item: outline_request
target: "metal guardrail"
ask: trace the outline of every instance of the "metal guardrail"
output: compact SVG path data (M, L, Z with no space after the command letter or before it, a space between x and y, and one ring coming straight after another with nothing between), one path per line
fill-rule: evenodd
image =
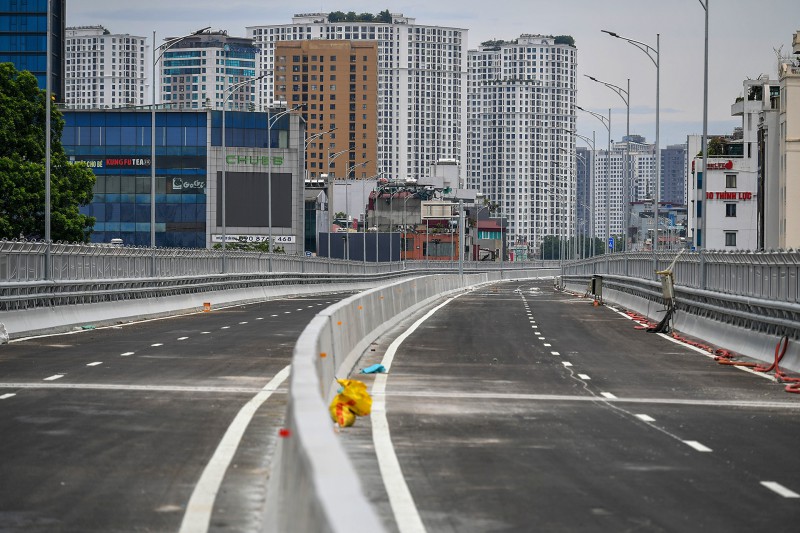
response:
M48 280L57 281L124 280L148 278L205 276L225 273L234 274L290 273L309 274L379 274L406 270L451 271L458 268L458 261L359 262L325 258L252 252L206 249L129 247L93 244L71 244L55 243L51 245L51 264L49 276L47 272L47 243L35 241L0 240L0 283L28 283ZM510 270L537 268L550 268L559 266L557 260L509 263L465 262L464 267L467 271Z
M800 303L800 252L794 251L760 252L724 252L702 251L698 252L685 252L679 255L675 252L634 252L609 254L588 259L570 262L563 266L562 275L569 276L613 275L645 280L656 280L656 271L666 269L675 261L673 272L676 286L684 288L765 300L777 302Z
M800 304L775 301L770 299L754 298L675 285L675 297L678 311L700 318L706 318L738 328L777 337L787 335L794 340L800 340ZM614 275L602 275L604 292L610 290L659 304L663 302L661 282ZM574 285L588 285L589 275L562 276L562 281Z

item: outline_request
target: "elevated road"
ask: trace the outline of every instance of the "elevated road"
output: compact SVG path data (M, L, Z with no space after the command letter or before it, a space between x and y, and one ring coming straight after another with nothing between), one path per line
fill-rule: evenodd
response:
M757 375L718 365L706 355L662 336L634 329L634 323L621 313L554 290L551 282L508 282L471 292L450 301L423 321L412 317L369 348L358 367L383 362L390 366L388 375L359 375L376 390L376 412L340 433L370 496L390 531L471 532L502 531L795 531L800 510L800 456L795 452L800 436L800 397L783 393L783 386ZM379 423L384 411L388 429Z
M202 531L203 518L212 531L255 531L260 527L272 452L285 412L285 378L295 340L314 314L340 297L331 295L277 300L251 306L216 309L211 312L62 335L34 338L0 346L0 532L91 532L170 531ZM242 433L225 464L225 450L218 450L221 439L235 424ZM261 401L248 424L234 422L243 406L260 393ZM210 497L214 508L202 509Z

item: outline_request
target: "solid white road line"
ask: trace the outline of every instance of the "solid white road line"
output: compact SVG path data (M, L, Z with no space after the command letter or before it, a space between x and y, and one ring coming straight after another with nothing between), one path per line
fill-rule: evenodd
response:
M12 397L16 395L15 393L5 393L7 394L0 395L0 400L4 400Z
M206 466L188 502L180 529L180 533L202 533L208 530L215 499L229 465L250 422L258 409L289 376L290 366L286 367L276 374L268 384L246 404L242 408L231 423L209 462Z
M392 441L386 414L385 392L388 374L377 374L372 388L373 400L371 417L374 447L384 485L386 489L399 531L403 533L414 533L426 531L402 472ZM456 298L450 298L429 311L393 341L387 349L381 362L388 372L398 348L418 327L437 311Z
M800 494L793 491L776 482L772 481L761 481L760 484L782 496L785 498L800 498Z
M702 452L711 452L712 450L704 445L697 441L684 440L683 442L697 451Z
M57 374L43 379L45 380L43 381L55 381L65 376L62 374Z
M635 414L635 417L645 422L655 422L655 419L646 414Z
M93 362L86 365L87 366L92 367L97 366L102 364L102 362Z

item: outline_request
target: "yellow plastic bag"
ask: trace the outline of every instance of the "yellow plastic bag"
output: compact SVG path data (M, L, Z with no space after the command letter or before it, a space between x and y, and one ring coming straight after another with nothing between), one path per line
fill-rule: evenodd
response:
M366 416L370 414L371 410L372 400L367 390L366 384L357 380L337 380L342 387L337 395L330 404L329 409L332 419L341 427L348 427L354 424L356 416Z

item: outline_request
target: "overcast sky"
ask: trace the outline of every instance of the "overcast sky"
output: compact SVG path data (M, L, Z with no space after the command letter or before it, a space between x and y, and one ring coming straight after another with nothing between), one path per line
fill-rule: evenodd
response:
M416 19L417 24L468 29L468 47L474 49L487 39L513 39L523 33L574 36L578 53L578 106L605 114L612 108L612 139L620 140L625 131L625 105L610 89L584 78L584 73L624 88L631 78L631 132L643 135L652 143L655 133L656 68L646 55L627 43L600 32L603 28L655 47L657 34L661 35L661 146L685 142L687 134L702 133L704 13L700 0L605 0L576 0L562 2L535 0L447 0L425 1L301 0L293 2L266 0L199 0L168 2L161 0L73 0L67 2L67 26L102 25L112 32L151 37L154 29L159 41L164 37L185 34L206 26L226 30L232 36L246 36L245 27L270 24L288 24L295 13L347 11L376 13L385 9ZM800 28L800 0L702 0L710 3L709 94L709 133L729 133L741 121L729 115L731 105L742 92L742 81L762 75L777 76L777 60L775 50L782 46L784 56L791 53L792 34ZM579 133L590 136L596 129L598 145L604 145L608 136L598 120L579 112Z

